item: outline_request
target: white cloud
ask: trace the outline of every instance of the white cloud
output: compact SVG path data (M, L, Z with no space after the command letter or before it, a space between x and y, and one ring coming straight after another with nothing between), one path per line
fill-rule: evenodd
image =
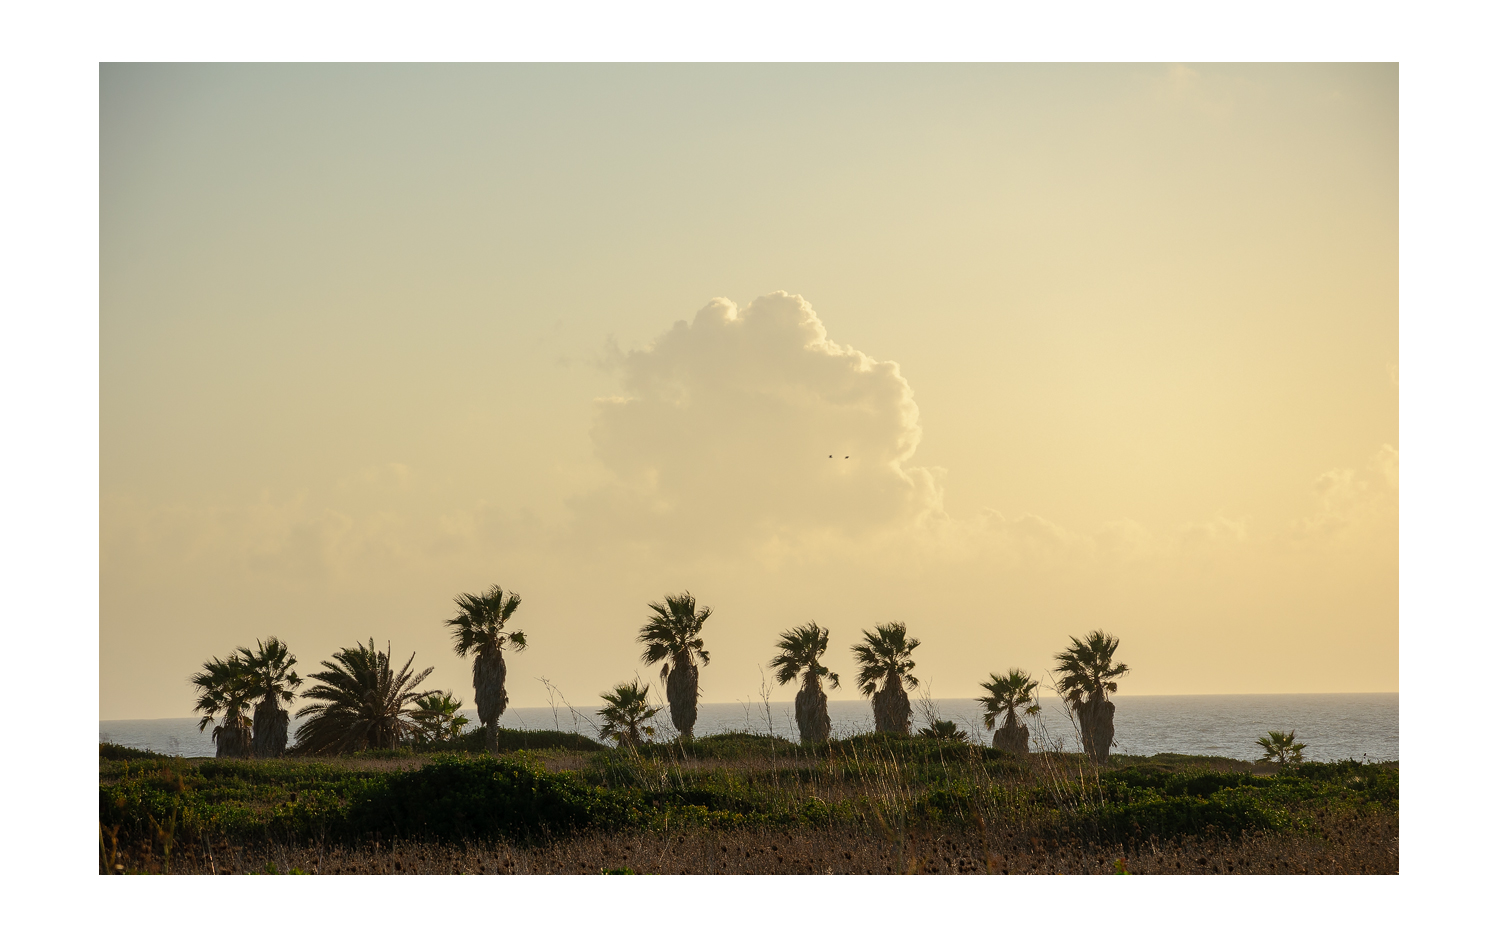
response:
M592 435L596 454L613 476L612 481L572 502L585 534L607 531L627 539L701 550L833 536L864 537L911 524L942 509L938 472L908 465L921 436L914 396L897 363L877 359L831 341L813 308L801 297L779 292L760 297L743 309L726 299L714 299L689 322L680 321L648 347L614 357L625 395L598 400Z

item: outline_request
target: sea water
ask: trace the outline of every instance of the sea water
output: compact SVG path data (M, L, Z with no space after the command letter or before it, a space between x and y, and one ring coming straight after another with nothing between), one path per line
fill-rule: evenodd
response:
M1271 730L1296 733L1296 740L1306 742L1305 757L1314 761L1398 759L1398 693L1326 694L1115 696L1115 752L1134 756L1170 752L1251 760L1263 753L1254 741ZM215 753L210 729L199 733L196 718L100 721L100 740L171 755L210 757ZM772 733L789 739L796 736L792 702L755 700L700 705L695 731L698 737L725 732ZM500 718L500 725L517 729L557 729L596 737L599 720L595 708L512 707ZM972 738L989 744L993 734L983 729L981 710L975 701L962 699L913 699L912 728L917 730L936 718L953 721ZM1077 732L1059 698L1042 699L1042 713L1030 718L1032 749L1043 739L1070 751L1081 750ZM871 705L864 700L832 700L828 706L835 738L873 730ZM653 722L657 740L676 735L664 710ZM477 726L476 711L463 712ZM299 721L292 719L292 735Z

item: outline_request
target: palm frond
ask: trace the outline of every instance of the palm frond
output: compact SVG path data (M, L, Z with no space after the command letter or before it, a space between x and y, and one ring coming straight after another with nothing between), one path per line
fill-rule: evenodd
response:
M312 754L340 753L375 748L394 748L421 732L419 712L423 700L442 695L440 691L420 691L416 689L434 668L413 672L414 652L398 672L391 668L390 649L378 653L372 637L368 646L361 644L335 652L332 661L322 661L325 670L310 676L319 683L303 693L304 698L320 701L298 711L305 720L296 731L296 750Z
M204 663L204 670L192 676L191 682L199 691L194 711L202 714L198 727L201 732L216 719L222 717L224 725L233 727L245 724L247 720L246 713L250 706L253 690L243 661L237 654L231 654L226 661L216 657Z
M699 635L704 623L713 611L710 607L697 608L696 600L689 591L676 595L667 595L663 602L647 603L652 614L640 631L637 639L645 645L641 660L648 664L667 662L663 672L663 679L673 662L690 663L695 656L705 666L710 660Z
M874 631L863 630L864 640L851 648L859 669L857 677L859 692L871 697L877 690L880 682L901 681L908 688L918 687L918 680L910 673L915 665L910 655L920 644L919 640L908 637L905 622L893 621L876 627Z
M983 706L983 724L985 729L993 730L999 717L1017 716L1020 708L1034 702L1034 692L1040 683L1023 670L1013 668L1003 676L991 673L989 682L980 683L980 687L989 692L975 700ZM1024 711L1028 714L1036 707L1032 706Z
M638 680L632 682L618 684L611 691L602 693L601 697L607 705L597 711L603 722L599 732L600 738L617 741L623 744L639 744L642 732L648 736L654 734L654 728L643 724L660 712L660 707L650 706L648 699L649 688Z
M462 658L470 653L489 654L501 649L507 644L521 651L527 646L525 633L515 630L506 632L507 623L517 610L521 602L520 596L512 592L507 593L497 584L480 594L461 593L454 598L459 613L445 623L451 628L455 652Z
M1056 655L1058 679L1057 688L1068 701L1074 705L1085 699L1100 699L1117 690L1115 678L1129 672L1128 666L1121 663L1115 664L1112 659L1119 643L1119 638L1099 631L1087 633L1084 639L1070 638L1071 646Z
M462 727L469 723L468 718L459 714L464 702L449 691L430 691L415 701L416 707L412 715L422 737L431 741L456 739L461 735Z
M257 642L256 650L241 646L236 652L246 682L250 689L249 699L272 704L291 703L295 698L295 689L301 685L302 679L291 669L296 663L296 658L279 638L274 636Z
M813 681L826 676L835 688L838 684L838 677L819 661L827 649L830 632L811 621L804 625L783 632L776 646L780 652L770 662L778 683L785 684L791 682L804 674Z

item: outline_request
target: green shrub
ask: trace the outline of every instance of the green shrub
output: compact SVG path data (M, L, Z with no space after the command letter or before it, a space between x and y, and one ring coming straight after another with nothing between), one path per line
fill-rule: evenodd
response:
M1129 843L1152 837L1166 839L1189 835L1223 835L1236 838L1250 831L1282 829L1289 822L1284 815L1268 807L1251 791L1225 787L1204 798L1190 794L1162 795L1156 791L1145 791L1127 801L1108 801L1101 804L1084 806L1063 826L1106 840Z
M608 747L595 740L576 733L547 730L521 730L499 727L497 731L497 746L500 753L554 749L591 752L604 750ZM444 741L420 743L414 749L419 752L484 754L488 752L485 730L481 727L464 734L458 738Z
M100 757L107 760L121 761L130 760L152 760L169 758L169 756L154 752L116 744L109 742L100 742Z
M499 837L532 840L570 833L591 826L617 826L638 819L638 798L592 787L569 775L549 773L527 759L441 756L417 771L389 773L356 793L350 800L346 820L347 831L360 835L375 832L397 837L451 841L492 840Z

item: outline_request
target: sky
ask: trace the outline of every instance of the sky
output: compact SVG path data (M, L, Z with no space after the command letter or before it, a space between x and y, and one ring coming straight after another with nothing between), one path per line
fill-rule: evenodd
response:
M509 661L511 706L546 705L545 678L581 710L618 681L657 676L634 640L653 600L687 589L715 611L702 632L713 659L700 675L704 702L757 699L777 634L812 619L832 630L827 664L851 679L850 645L878 622L901 620L920 641L915 673L935 697L972 697L992 670L1045 671L1070 637L1098 628L1120 636L1121 693L1365 692L1398 690L1398 73L1395 65L1157 66L114 66L100 70L100 718L184 717L202 661L274 634L289 642L304 677L341 647L373 638L435 670L425 685L473 699L469 666L451 651L453 596L497 584L519 593L530 649Z

